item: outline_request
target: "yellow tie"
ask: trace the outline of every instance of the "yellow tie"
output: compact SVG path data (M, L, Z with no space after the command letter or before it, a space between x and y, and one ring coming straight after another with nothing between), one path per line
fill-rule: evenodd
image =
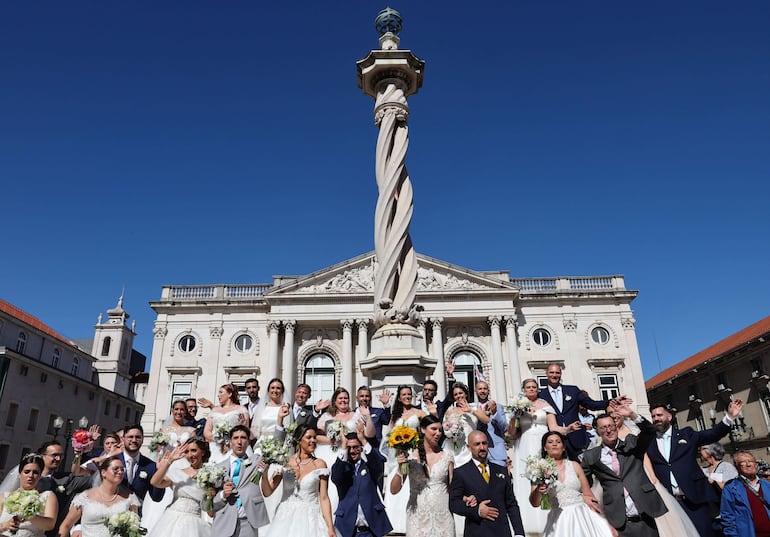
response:
M481 470L481 474L485 481L485 482L489 483L490 477L488 472L487 471L486 466L483 462L479 464Z

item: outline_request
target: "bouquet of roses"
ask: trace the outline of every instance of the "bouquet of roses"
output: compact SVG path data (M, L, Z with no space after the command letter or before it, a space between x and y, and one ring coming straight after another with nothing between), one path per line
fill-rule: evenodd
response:
M7 495L5 502L5 508L7 512L19 521L28 520L43 513L45 509L45 503L37 490L25 490L17 489Z
M465 441L465 432L462 426L461 419L461 415L457 414L446 414L443 421L442 426L445 437L451 441L455 449L459 448Z
M274 464L282 466L287 465L289 454L289 447L286 443L274 438L267 438L259 441L256 445L261 454L262 459L267 465ZM262 470L256 470L250 478L253 483L258 484L262 474Z
M225 468L213 462L203 463L201 468L197 470L196 479L196 483L199 488L205 491L205 496L204 511L210 511L213 509L213 498L208 494L211 488L217 489L223 486L226 474Z
M399 454L403 453L408 455L410 451L417 447L419 443L419 437L418 432L414 429L405 425L398 425L390 433L388 440L388 445L391 449L395 449ZM400 465L399 470L402 475L408 474L408 462Z
M93 449L94 441L90 432L84 429L79 429L73 432L71 440L72 446L76 454L81 453L88 452Z
M215 426L213 430L213 437L214 441L220 444L226 444L229 442L231 426L228 423L224 422Z
M126 511L113 514L105 520L105 524L109 532L112 537L139 537L146 534L147 530L140 525L141 520L138 514L131 511Z
M155 452L160 448L164 448L166 446L171 442L171 438L169 434L165 432L157 431L153 436L149 444L150 451Z
M525 473L522 477L527 477L533 485L544 484L549 487L555 483L558 479L558 471L555 461L549 457L543 458L536 455L531 455L526 458L525 463L526 468ZM552 509L548 495L543 495L541 501L541 509L546 510Z
M519 429L520 425L519 419L522 414L530 410L531 402L521 391L518 395L513 398L511 405L507 405L504 407L505 411L516 418L515 428Z

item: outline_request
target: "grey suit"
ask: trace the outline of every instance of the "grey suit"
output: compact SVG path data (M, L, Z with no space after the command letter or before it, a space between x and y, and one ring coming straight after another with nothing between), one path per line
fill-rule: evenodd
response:
M587 476L595 476L600 482L603 489L604 512L611 525L619 531L620 535L638 535L655 534L653 518L668 512L661 498L648 478L643 467L643 458L649 444L655 437L655 427L648 421L643 419L639 424L640 436L628 435L624 441L619 441L615 448L620 466L620 475L601 461L602 445L583 452L581 465ZM624 487L629 494L640 514L651 531L651 533L635 524L627 524Z
M246 459L250 464L242 466L238 484L235 489L238 494L231 494L227 499L223 498L221 493L217 493L213 501L215 511L212 528L213 534L219 537L256 537L258 533L258 528L267 525L269 521L263 497L259 486L250 482L250 478L257 467L260 457L256 455L250 459ZM225 468L228 478L231 474L230 456L218 465ZM240 498L246 518L239 518L238 513L237 498Z

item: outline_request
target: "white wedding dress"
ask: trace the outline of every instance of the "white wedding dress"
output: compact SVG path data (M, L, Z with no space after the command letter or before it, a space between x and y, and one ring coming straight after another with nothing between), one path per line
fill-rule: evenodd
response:
M293 489L293 493L281 502L269 528L265 532L265 537L328 537L329 533L321 510L319 494L320 490L320 477L329 475L329 468L318 468L306 474L298 481L294 478L294 474L290 472L285 472L283 480L285 484L284 489L288 491ZM335 532L339 537L339 533L335 528Z
M551 406L547 405L531 414L527 412L519 417L522 434L516 441L514 446L513 463L513 471L514 493L518 503L524 528L527 535L542 535L545 527L548 512L538 507L532 507L529 501L531 489L531 482L526 476L526 457L534 455L540 457L542 449L542 437L548 430L546 420L548 414L556 414Z
M612 532L607 520L589 508L583 499L580 487L580 481L571 461L566 460L564 464L565 473L563 481L558 481L549 487L548 494L551 499L552 508L548 514L543 537L612 537Z
M139 507L140 503L138 499L133 493L127 498L112 505L108 506L104 504L90 499L87 491L77 494L72 501L71 506L81 507L81 517L80 521L82 534L82 537L111 537L105 522L109 517L117 513L122 513L128 511L131 506Z
M31 521L27 521L25 520L19 524L19 528L13 535L13 537L44 537L45 531L33 525ZM10 492L4 494L2 513L0 515L0 525L11 519L12 515L7 510L5 504L5 500ZM43 502L47 501L48 496L50 495L51 491L45 491L40 494L40 497ZM10 535L10 532L5 532L1 535Z
M398 494L394 495L390 493L390 483L398 471L398 465L396 459L398 453L388 447L388 435L383 433L381 452L386 458L386 477L384 483L384 489L383 502L386 508L387 514L393 528L393 533L405 533L406 529L407 518L406 511L410 495L410 480L408 479L404 482L401 490ZM405 420L401 417L394 423L393 428L404 425L419 431L419 423L420 419L415 413Z
M252 433L256 439L254 450L255 453L260 453L259 442L264 440L273 438L275 434L278 418L278 411L282 407L264 404L260 404L255 413L254 423L252 425ZM284 486L282 480L272 495L264 499L265 506L267 510L269 519L272 521L284 493ZM267 527L263 526L263 531L267 531Z
M444 433L446 437L442 445L442 449L451 451L454 457L455 466L458 467L470 461L472 457L467 445L467 438L470 433L477 428L478 420L476 416L471 413L453 414L454 408L452 407L444 414L443 427ZM450 424L456 416L458 420L458 427L454 427L450 428Z
M204 497L204 491L197 486L195 478L188 475L180 466L172 465L167 472L166 476L173 484L172 501L149 532L147 537L211 537L211 526L201 518L201 503Z
M416 460L410 460L409 476L407 482L410 488L410 493L406 511L406 537L452 537L455 530L455 524L448 505L449 466L453 461L453 456L451 452L444 450L442 458L426 471L427 467Z

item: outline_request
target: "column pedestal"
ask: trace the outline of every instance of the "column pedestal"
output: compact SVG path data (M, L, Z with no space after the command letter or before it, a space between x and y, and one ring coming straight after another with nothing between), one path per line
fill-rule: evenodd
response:
M371 338L371 352L360 364L361 371L369 378L373 389L394 389L399 385L422 385L427 376L433 373L437 361L432 357L415 349L425 349L425 342L418 329L406 324L386 324L378 329Z

